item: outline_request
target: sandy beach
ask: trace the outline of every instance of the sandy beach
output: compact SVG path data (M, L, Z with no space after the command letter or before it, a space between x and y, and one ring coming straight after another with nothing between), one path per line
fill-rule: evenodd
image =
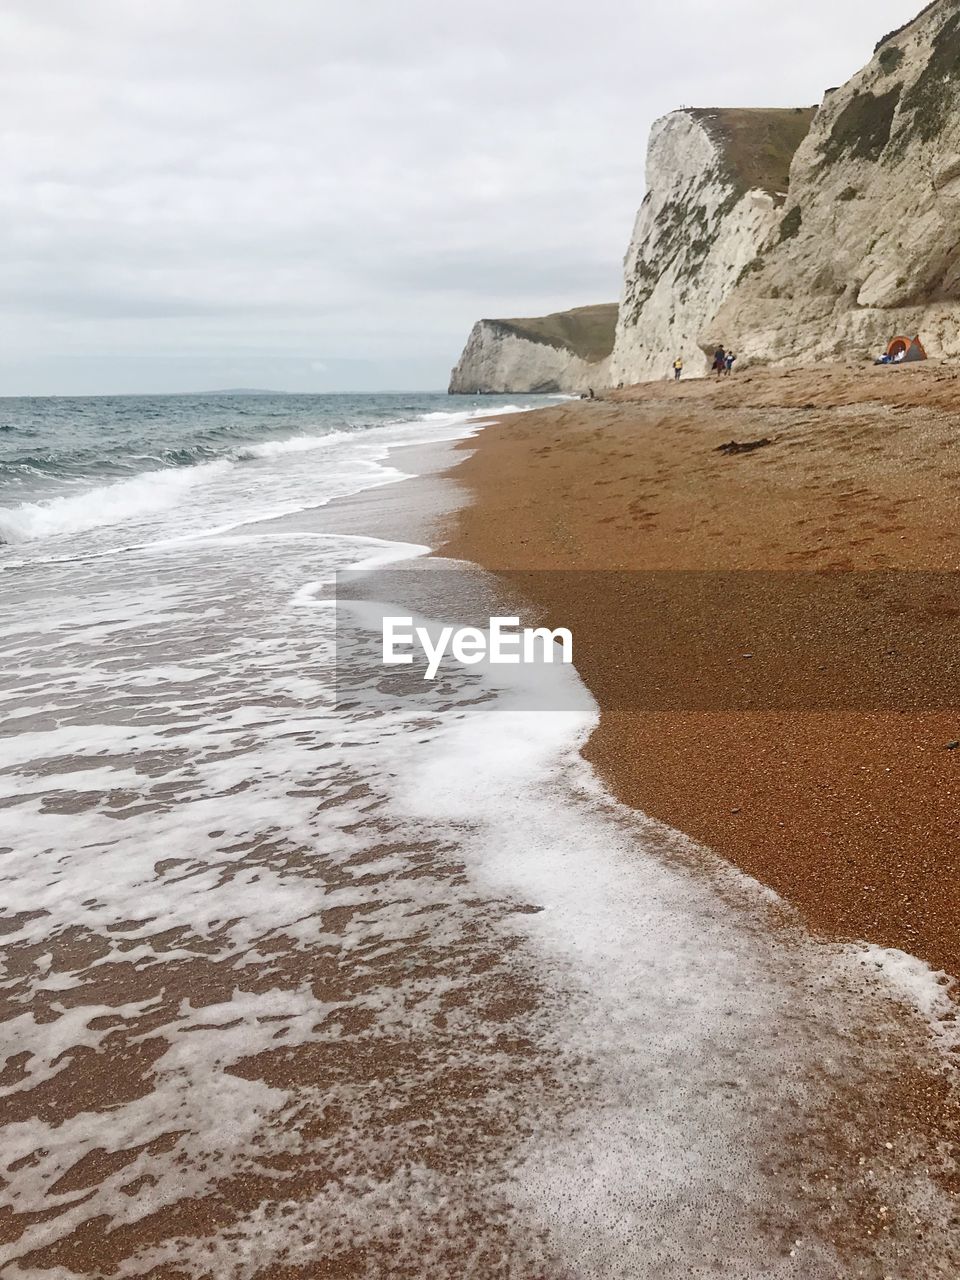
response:
M54 4L11 0L5 30L7 284L0 398L0 1280L960 1280L960 0L786 9L749 0L725 16L723 58L705 39L704 6L484 5Z
M687 1277L710 1274L814 1280L957 1274L949 1015L943 991L920 964L810 937L799 918L723 859L683 837L696 828L678 801L699 792L705 812L720 803L721 777L686 775L684 723L729 771L716 743L748 740L727 715L597 714L589 694L623 698L623 679L603 691L604 645L634 631L635 603L590 597L588 568L629 569L649 532L618 533L621 509L643 492L645 508L680 510L692 470L717 466L711 443L735 433L731 421L697 427L715 397L743 395L747 382L670 388L688 421L684 454L670 443L667 409L626 401L507 413L473 437L475 420L430 434L416 423L390 451L358 441L368 487L255 522L147 544L116 557L41 561L46 605L6 635L7 701L18 736L6 743L4 812L16 818L21 845L4 926L10 972L0 1013L17 1048L2 1082L8 1181L0 1224L0 1267L12 1276L229 1276L249 1280L331 1277ZM435 689L394 684L363 663L341 683L345 661L331 631L332 574L369 557L438 550L457 531L456 555L517 570L517 588L577 627L577 672L564 670L570 710L555 717L455 669ZM57 673L73 681L73 656L91 642L110 654L55 721L26 672L39 660L50 627ZM302 493L298 454L279 452L260 469L259 492ZM482 572L433 560L424 571L470 593ZM776 448L729 458L730 495ZM647 781L677 799L672 831L643 815L665 816ZM736 435L755 432L769 413L736 409ZM580 748L633 807L618 804L583 764ZM564 583L561 599L534 599L537 581ZM655 449L661 476L641 483L637 470ZM112 593L109 611L97 611L104 561ZM327 454L306 485L338 474ZM739 800L744 834L758 816ZM551 562L577 573L528 573ZM672 565L668 533L656 567Z
M960 376L931 363L895 370L835 365L790 372L746 372L727 380L647 385L515 418L484 431L474 454L455 470L475 500L459 514L442 554L473 559L489 568L514 571L554 625L572 626L577 639L577 667L604 712L585 753L620 798L706 844L796 905L811 928L838 939L863 939L918 955L937 969L960 973L957 818L960 711L859 708L855 687L843 709L723 711L625 710L615 654L636 627L643 600L610 592L610 571L669 570L723 571L953 570L960 545L957 481L960 477ZM782 660L765 671L770 707L804 705L803 673ZM917 644L942 635L945 616L925 619ZM754 451L719 453L719 445L770 441ZM689 687L698 672L680 666L675 677ZM936 666L926 672L927 688L936 688Z

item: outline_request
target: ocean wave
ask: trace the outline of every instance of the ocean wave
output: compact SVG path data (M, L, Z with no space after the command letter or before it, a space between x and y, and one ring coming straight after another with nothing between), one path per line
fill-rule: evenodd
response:
M233 456L240 460L271 457L288 453L304 452L327 446L332 443L357 437L357 432L335 430L318 436L301 435L286 439L269 441L244 446L236 450Z
M185 492L229 471L233 464L224 459L187 468L159 470L142 473L130 479L45 501L24 503L14 508L0 508L0 543L17 544L69 533L77 533L168 509L177 504Z
M127 462L135 461L147 467L123 478L100 476L106 482L78 493L75 489L47 498L39 498L16 505L0 506L0 546L29 543L55 536L83 532L159 513L176 506L186 493L240 465L323 449L348 441L359 441L396 428L415 428L417 423L429 423L434 430L444 423L451 427L524 411L524 407L509 404L465 411L433 412L406 419L344 430L335 429L314 434L305 432L285 438L235 444L217 457L211 446L195 442L180 448L128 456ZM385 446L422 442L406 439L382 440ZM74 486L81 477L72 476Z
M518 413L528 411L529 407L512 404L497 405L469 410L456 410L424 413L418 416L417 421L425 422L485 420L493 416L510 413Z
M164 460L143 458L162 464L132 476L77 493L68 493L49 499L0 508L0 544L17 544L121 523L131 518L163 512L176 505L187 492L228 472L238 463L313 450L350 438L355 432L333 431L317 436L303 435L235 448L226 456L202 463L163 465Z
M42 454L31 452L9 455L0 459L0 486L5 482L16 483L36 478L71 481L98 476L103 479L132 477L147 470L191 467L223 457L223 450L204 443L197 443L184 446L148 451L141 448L114 446L54 449Z

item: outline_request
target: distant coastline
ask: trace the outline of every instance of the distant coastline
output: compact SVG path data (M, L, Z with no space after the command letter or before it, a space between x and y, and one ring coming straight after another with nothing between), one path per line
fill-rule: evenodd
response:
M282 396L292 394L284 390L279 390L256 388L235 387L180 394L193 394L198 397L209 396Z

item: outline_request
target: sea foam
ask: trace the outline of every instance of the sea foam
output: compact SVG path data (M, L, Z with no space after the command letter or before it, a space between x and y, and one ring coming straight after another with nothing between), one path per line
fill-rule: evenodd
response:
M948 1016L935 978L909 958L814 944L772 897L682 838L612 801L578 754L598 711L573 670L546 668L543 702L568 712L530 711L514 668L466 672L413 696L386 685L377 702L349 705L350 679L380 686L375 673L345 671L346 705L333 706L334 610L316 607L335 571L411 560L424 549L292 526L155 543L113 560L106 580L95 565L45 564L1 629L0 713L21 732L0 740L5 855L0 865L14 1030L27 1055L5 1079L0 1206L22 1216L23 1236L0 1245L0 1271L29 1277L29 1251L61 1247L81 1227L98 1274L254 1277L272 1267L457 1277L622 1277L839 1280L853 1274L830 1240L877 1202L905 1217L900 1235L871 1242L871 1261L896 1255L883 1274L932 1275L951 1209L929 1175L936 1153L886 1139L890 1084L940 1060L925 1023L902 1008L913 1000L935 1024ZM383 437L367 446L365 481L383 480ZM357 482L351 459L336 483ZM921 1206L925 1238L908 1216Z
M146 470L126 479L82 489L72 485L53 497L0 508L0 544L21 545L116 526L132 527L147 520L155 531L158 517L181 508L189 500L194 508L188 531L197 532L205 526L201 507L208 490L217 528L288 512L403 477L404 473L384 464L390 449L397 444L421 444L473 434L479 420L522 411L522 406L496 405L488 411L460 410L424 414L414 419L363 428L310 433L234 446L221 458L197 464ZM299 455L320 451L326 455L323 463L307 474L295 463Z
M175 506L188 491L228 472L232 464L224 459L191 467L145 472L130 479L76 493L57 497L45 502L24 503L14 508L0 508L0 542L13 544L37 540L57 535L87 531L101 526L131 521L140 516L167 510Z

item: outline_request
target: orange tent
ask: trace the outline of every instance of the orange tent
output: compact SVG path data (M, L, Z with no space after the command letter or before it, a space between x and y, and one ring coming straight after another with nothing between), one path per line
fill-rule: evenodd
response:
M929 358L918 335L912 339L904 336L896 336L890 343L887 350L888 356L893 359L904 353L902 357L903 361L921 361Z

